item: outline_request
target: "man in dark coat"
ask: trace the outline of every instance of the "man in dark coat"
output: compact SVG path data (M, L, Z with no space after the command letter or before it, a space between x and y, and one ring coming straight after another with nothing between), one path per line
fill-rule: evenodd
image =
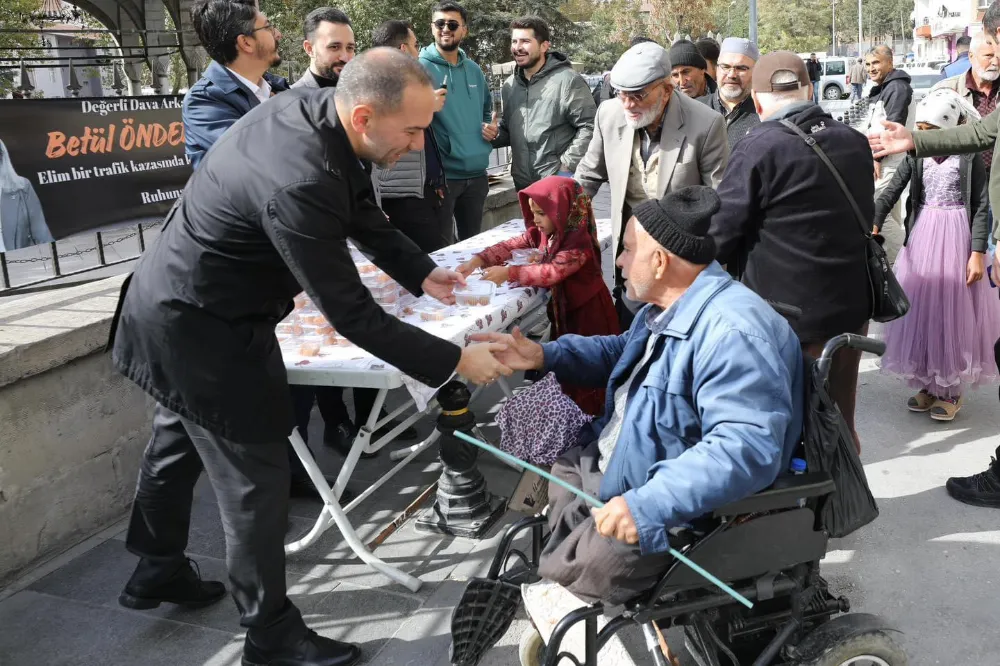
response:
M865 332L870 311L869 284L865 258L865 236L856 215L827 166L795 131L781 123L787 121L812 138L834 164L850 191L856 193L857 204L866 222L874 215L874 184L867 167L871 156L865 136L835 120L809 97L811 85L805 63L794 53L779 50L763 56L755 67L752 80L753 97L762 122L735 146L718 191L723 207L714 215L710 232L718 247L718 262L723 263L748 286L767 300L800 308L803 314L791 323L806 351L817 358L827 340L837 334ZM854 431L854 410L860 353L844 349L835 354L830 373L830 393Z
M303 23L303 47L310 60L310 65L300 79L292 84L292 88L312 88L335 87L342 69L356 54L356 43L352 25L347 15L341 10L331 7L318 7L309 13Z
M813 87L813 101L819 103L820 89L820 83L823 73L823 65L818 59L816 53L811 53L809 59L806 63L808 77Z
M431 121L436 100L428 76L419 64L396 51L376 48L345 66L335 98L332 90L290 91L245 115L218 140L167 217L158 241L143 255L125 286L112 332L114 365L156 400L153 434L144 456L126 545L141 561L121 596L123 605L147 609L165 602L197 607L219 599L220 583L201 581L184 558L194 484L204 466L217 497L227 540L227 560L233 593L247 631L242 663L293 666L348 666L360 659L359 647L324 638L307 629L300 614L286 596L283 537L287 526L289 469L285 451L294 420L287 379L274 328L292 309L292 299L303 287L338 331L352 342L428 385L439 386L456 373L480 384L511 372L491 356L496 346L459 347L391 317L377 305L361 281L345 241L352 236L371 250L374 261L414 294L425 293L449 303L458 274L439 267L387 221L373 200L371 180L363 160L389 165L407 151L422 148L423 130Z

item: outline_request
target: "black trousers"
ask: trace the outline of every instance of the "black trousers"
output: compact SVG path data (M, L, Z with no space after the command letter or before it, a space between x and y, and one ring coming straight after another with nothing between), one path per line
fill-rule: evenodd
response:
M454 226L452 214L446 203L446 199L442 198L434 188L426 186L423 198L412 197L400 198L382 198L382 209L391 223L419 246L424 252L431 253L454 243Z
M488 178L485 174L479 177L470 179L447 179L448 191L445 201L446 215L455 217L458 240L464 240L479 233L481 229L485 202L489 193L489 185Z
M298 611L286 596L284 539L287 528L289 488L288 444L284 441L266 445L242 445L216 435L158 404L155 409L151 438L143 455L126 543L128 550L144 559L147 571L159 566L173 570L187 547L194 487L203 468L206 472L217 498L226 539L226 556L232 595L242 615L241 624L253 631L262 644L280 644L290 635L304 630L304 624Z

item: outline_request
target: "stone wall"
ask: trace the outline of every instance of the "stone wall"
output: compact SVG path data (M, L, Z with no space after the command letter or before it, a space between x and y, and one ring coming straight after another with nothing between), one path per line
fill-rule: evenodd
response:
M25 569L68 548L125 514L132 500L140 456L148 436L152 405L143 392L115 372L103 348L121 281L120 277L24 298L0 305L0 587L7 583Z
M522 217L518 196L511 179L509 175L492 185L485 205L482 226L482 230L487 230L514 219Z

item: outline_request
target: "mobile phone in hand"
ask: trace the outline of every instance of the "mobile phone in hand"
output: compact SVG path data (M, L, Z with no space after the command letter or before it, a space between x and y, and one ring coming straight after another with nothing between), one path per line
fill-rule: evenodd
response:
M446 74L443 79L442 83L440 87L443 89L447 90L448 86L448 75Z

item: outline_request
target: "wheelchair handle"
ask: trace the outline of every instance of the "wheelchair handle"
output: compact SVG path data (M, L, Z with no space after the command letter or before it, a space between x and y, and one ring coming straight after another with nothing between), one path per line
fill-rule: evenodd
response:
M784 303L769 300L765 301L778 313L790 321L798 321L802 315L802 310L798 307Z
M849 348L871 353L880 356L885 353L886 347L885 342L857 334L850 333L846 333L834 337L829 340L824 347L820 360L825 361L831 360L836 351L843 347Z

